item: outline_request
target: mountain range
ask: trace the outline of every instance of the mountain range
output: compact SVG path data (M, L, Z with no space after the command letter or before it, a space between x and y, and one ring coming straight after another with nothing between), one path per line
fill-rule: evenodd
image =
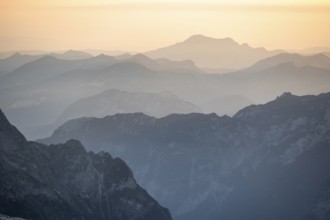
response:
M50 57L51 56L55 57L59 59L72 60L86 59L94 57L92 55L88 53L83 51L73 50L69 50L63 53L50 53Z
M109 115L113 115L117 113L129 113L142 112L150 116L161 117L174 113L179 113L183 114L186 113L201 112L202 110L197 106L191 103L183 101L176 96L168 92L157 93L137 92L130 92L114 89L110 89L96 95L78 100L66 108L59 118L58 121L63 123L71 119L83 117L103 117Z
M0 69L0 143L0 219L16 220L27 219L57 220L68 219L109 219L128 220L169 219L182 220L266 220L330 220L330 175L328 171L330 164L330 67L329 48L312 48L289 53L282 50L269 50L238 43L231 38L217 39L195 34L182 42L143 53L92 50L51 52L35 51L27 56L24 51L8 54L0 54Z
M259 61L255 64L246 70L255 71L266 70L281 64L289 63L293 64L298 67L306 67L306 66L330 70L330 58L327 56L323 54L309 55L291 54L287 53L282 53L272 57Z
M22 65L10 72L0 76L0 104L9 119L30 139L36 139L50 135L49 130L53 129L54 124L67 108L82 99L98 95L105 91L112 89L135 93L150 93L157 94L167 91L177 96L183 102L191 103L199 108L200 112L233 115L240 109L248 105L266 103L284 92L288 91L298 95L315 94L330 91L330 79L329 58L322 54L305 56L296 54L280 53L276 52L274 56L270 56L253 64L247 68L221 74L208 74L200 69L190 60L179 61L163 58L152 59L144 54L113 56L101 55L94 57L75 60L60 59L49 55L40 57ZM192 50L205 40L224 46L223 51L232 51L225 47L227 43L220 43L223 41L195 35L187 44ZM157 116L143 107L140 111L151 116ZM121 109L120 102L111 102L112 107ZM226 39L230 44L239 48L243 46ZM214 60L222 61L217 54L211 54ZM247 59L253 56L255 50L250 48L252 51ZM239 60L247 60L243 57L234 56ZM123 112L135 112L134 108ZM174 109L170 113L180 113ZM204 42L199 46L204 48ZM87 117L95 115L83 115ZM6 61L1 59L0 63ZM24 55L15 55L19 57Z
M13 126L9 122L0 110L0 213L10 216L38 220L63 220L86 219L95 220L112 219L125 220L129 219L144 220L150 219L171 220L171 216L167 209L162 207L143 189L137 184L129 167L120 158L114 158L108 153L103 152L97 153L87 152L80 142L75 140L70 140L63 144L48 146L34 142L30 142ZM0 214L0 219L7 219L20 220L17 218L9 218Z
M193 220L201 219L210 220L221 219L238 220L242 219L325 220L330 216L329 202L330 176L328 169L330 162L330 93L321 94L316 96L295 96L289 93L285 93L276 99L263 105L252 105L241 110L232 117L224 116L220 117L215 114L174 114L158 119L140 113L128 114L119 114L102 118L82 118L68 121L56 130L51 137L38 141L45 144L63 143L72 138L79 140L91 151L107 151L124 159L133 170L137 179L156 199L169 208L176 220Z
M254 48L246 44L240 44L230 38L217 39L200 35L194 35L183 41L163 48L162 48L146 52L146 55L152 58L166 58L174 60L193 60L197 66L201 68L206 68L220 69L240 69L248 67L261 59L275 55L281 52L280 50L270 51L263 48Z
M40 55L23 55L19 53L16 53L4 59L0 59L0 76L4 75L27 63L31 62L41 57Z

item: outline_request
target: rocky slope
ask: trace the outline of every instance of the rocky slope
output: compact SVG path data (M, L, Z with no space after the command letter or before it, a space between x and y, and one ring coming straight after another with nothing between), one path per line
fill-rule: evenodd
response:
M25 220L21 218L10 217L5 215L1 215L0 213L0 220Z
M172 115L158 119L141 114L120 114L99 119L93 118L83 118L69 121L55 131L51 137L40 141L46 143L61 143L73 138L80 140L90 149L97 151L105 150L125 159L133 169L139 182L160 202L170 208L175 219L237 219L282 219L287 220L326 219L330 212L328 186L330 175L327 171L330 164L330 93L313 96L296 96L286 93L273 101L263 105L253 105L245 108L232 117L225 116L220 117L215 114L200 114Z
M18 130L8 122L4 115L0 110L0 213L11 216L37 220L57 220L84 219L97 220L114 219L123 220L134 219L138 220L157 219L166 220L171 219L168 210L162 207L143 189L137 184L129 167L120 158L114 158L108 153L101 152L97 154L86 151L79 141L70 140L63 144L48 146L33 142L28 142Z

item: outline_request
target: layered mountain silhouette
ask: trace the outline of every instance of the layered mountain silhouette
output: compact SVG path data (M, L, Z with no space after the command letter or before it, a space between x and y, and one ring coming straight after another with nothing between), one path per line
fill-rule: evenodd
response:
M125 55L117 56L116 58L124 62L132 62L140 64L152 70L167 70L177 72L186 72L188 71L192 73L199 73L202 71L196 67L194 63L190 60L177 61L173 61L168 59L163 58L157 59L154 60L142 54L135 54L137 55L129 56Z
M282 53L275 56L270 57L263 60L259 61L254 65L247 69L251 71L255 71L266 70L270 68L274 67L278 65L287 63L291 63L298 67L302 67L306 66L324 69L330 70L330 58L323 54L311 55L307 56L296 54Z
M108 56L102 56L102 55L88 59L76 60L69 60L59 59L55 57L50 55L46 55L32 62L27 63L21 66L3 77L0 86L3 87L8 87L24 85L26 84L39 82L48 79L53 78L67 72L76 71L96 71L107 67L115 63L116 59L112 57Z
M27 63L31 62L40 58L42 56L38 55L25 55L18 53L14 53L14 54L6 58L2 59L0 59L0 76L4 75Z
M63 144L47 146L33 142L28 142L18 130L8 122L4 115L0 110L0 213L9 216L39 220L50 220L89 219L93 220L112 219L135 219L139 220L156 219L166 220L171 218L168 210L162 207L143 189L137 184L129 167L120 158L114 158L108 153L101 152L96 154L92 152L87 152L79 141L70 140ZM1 215L0 219L17 219L8 217Z
M166 58L174 60L193 60L197 66L202 68L225 69L240 69L245 68L264 58L280 53L280 51L268 51L263 48L254 48L246 44L240 44L236 42L231 38L217 39L200 35L193 35L184 41L162 48L146 52L146 55L152 58Z
M63 53L51 53L50 55L55 57L59 59L72 60L87 59L92 57L92 55L88 53L83 51L73 50L69 50Z
M174 113L186 113L201 112L202 110L197 106L191 103L183 101L176 96L168 92L158 93L136 92L131 92L114 89L110 89L99 94L89 97L81 99L72 104L66 108L59 118L58 121L63 123L68 120L81 117L102 117L119 113L127 113L142 112L150 116L161 117Z
M51 124L58 118L67 107L78 100L98 94L109 89L117 89L125 91L156 93L164 91L169 91L187 102L194 103L204 112L215 112L219 114L233 115L240 108L252 103L265 103L283 92L288 91L299 95L316 94L329 91L330 87L330 70L326 68L328 59L321 55L306 57L297 55L283 54L268 58L247 69L220 75L214 74L201 74L187 62L163 62L164 60L153 60L143 55L139 54L122 59L104 55L82 60L64 60L55 58L51 56L46 56L32 62L28 63L1 77L0 84L0 102L8 118L26 135L30 138L39 138L49 134L43 133L43 126ZM224 97L231 97L232 101L225 101ZM299 65L305 61L307 65ZM232 99L234 97L245 97L239 98Z
M139 182L159 201L170 209L175 219L181 220L207 219L227 219L231 220L250 219L316 220L327 219L330 213L329 204L329 186L330 144L329 140L330 128L330 93L313 96L295 96L289 93L285 93L275 100L263 105L254 105L244 108L232 117L225 116L220 117L215 114L175 114L158 119L140 113L130 114L119 114L102 118L82 118L69 121L57 129L51 137L39 141L46 144L63 143L72 138L80 140L89 150L99 151L103 150L124 158L133 170Z
M89 57L81 59L62 59L62 56L71 56L71 53L76 53L80 52L69 51L68 53L57 55L47 55L37 59L36 56L27 56L34 62L28 62L26 58L24 63L19 64L14 57L24 57L28 55L15 55L3 61L5 67L11 63L17 63L17 68L5 76L1 78L0 88L3 87L9 87L23 85L31 83L39 82L44 80L53 78L65 73L71 73L74 71L87 71L91 73L104 70L115 64L125 64L129 65L132 63L141 65L149 69L159 71L163 70L195 73L202 72L190 61L173 61L166 59L153 60L144 55L139 54L123 59L118 60L114 57L102 54L98 56L89 58Z

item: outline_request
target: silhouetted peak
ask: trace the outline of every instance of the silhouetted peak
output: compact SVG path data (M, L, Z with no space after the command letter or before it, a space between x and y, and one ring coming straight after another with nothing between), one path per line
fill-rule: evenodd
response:
M162 118L164 120L178 120L176 121L183 120L201 120L206 121L214 119L220 119L220 117L215 113L203 114L205 113L194 113L184 114L180 114L174 113L176 114L171 114Z
M105 53L102 53L94 57L97 58L107 58L110 56L103 54Z
M59 59L51 55L46 55L37 60L35 61L44 61L42 62L49 61L47 62L52 61L59 60Z
M70 49L70 50L65 51L62 55L73 56L78 56L91 57L91 54L88 53L83 51Z
M89 53L79 50L75 50L71 49L69 50L68 50L63 54L77 54L75 53L82 54L88 54L89 56Z
M4 113L3 113L1 109L0 110L0 149L2 146L5 150L11 150L8 148L13 148L18 147L22 144L28 141L25 138L18 130L15 126L11 125Z
M110 119L121 120L125 119L129 120L133 119L134 120L139 120L150 119L154 117L152 117L147 115L141 112L137 112L135 113L118 113L114 115L107 116L103 119Z
M189 42L203 41L210 40L216 40L213 38L209 37L199 34L195 34L197 35L193 35L184 41Z
M218 39L223 41L229 43L237 44L237 42L231 38L228 37L223 39Z
M102 54L100 54L96 56L91 58L91 59L100 60L117 60L115 57L111 56L101 53Z
M0 108L0 132L6 132L10 130L7 130L11 127L15 127L11 125L4 113Z
M152 60L147 56L146 55L139 53L138 53L131 57L132 59L143 60Z
M246 43L241 44L242 47L250 47L250 45Z
M324 59L329 60L329 57L322 53L319 53L312 56L312 57L316 59L322 59L323 60Z
M125 54L121 54L117 56L115 56L116 59L121 60L128 59L132 57L133 55L129 53L123 53Z
M83 53L81 51L75 50L70 49L70 50L65 51L63 54L70 54Z
M204 44L211 43L217 44L232 45L236 45L238 46L239 44L231 38L227 37L227 38L218 39L210 37L209 37L202 35L194 35L183 42L188 43L192 43L201 44L206 43Z
M5 115L1 109L0 110L0 126L2 126L6 124L10 124L9 123Z
M284 92L283 94L278 97L282 98L289 97L293 96L292 93L288 92Z
M85 154L87 153L84 147L81 143L80 141L72 139L69 140L63 144L51 146L51 147L55 147L59 150L63 150L66 154L74 155L78 155Z
M22 53L16 52L15 53L8 57L9 58L18 58L24 55L20 54Z
M283 101L290 100L297 97L297 96L294 95L290 92L285 92L280 95L281 96L276 97L276 98L273 102L279 101Z

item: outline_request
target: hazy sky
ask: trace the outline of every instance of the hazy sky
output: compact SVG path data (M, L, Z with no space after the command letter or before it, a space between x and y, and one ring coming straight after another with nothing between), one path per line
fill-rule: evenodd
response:
M330 46L330 0L205 0L85 0L0 0L0 51L19 50L55 50L78 49L93 49L143 51L168 45L185 39L194 34L201 34L216 38L230 37L241 43L248 43L253 46L263 46L270 49L280 48L289 49L319 46Z

